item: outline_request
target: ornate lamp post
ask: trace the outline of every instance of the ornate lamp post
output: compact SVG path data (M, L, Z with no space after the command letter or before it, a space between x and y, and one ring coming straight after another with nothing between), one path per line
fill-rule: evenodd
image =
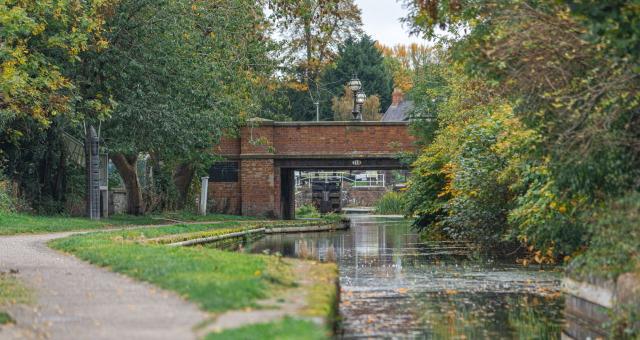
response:
M353 120L361 120L362 118L360 112L362 105L366 99L365 92L361 91L362 85L360 80L355 76L348 82L348 86L352 91L354 99L354 103L352 112Z
M355 102L357 106L357 111L358 115L354 117L356 121L357 120L363 121L362 120L362 107L366 99L366 95L361 89L355 96Z

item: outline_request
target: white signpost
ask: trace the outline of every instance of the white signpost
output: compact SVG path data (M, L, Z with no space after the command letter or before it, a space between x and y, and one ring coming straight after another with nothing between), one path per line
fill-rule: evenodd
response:
M201 177L201 192L199 204L199 212L202 216L207 214L207 206L208 184L209 178L210 177L206 176L205 177Z

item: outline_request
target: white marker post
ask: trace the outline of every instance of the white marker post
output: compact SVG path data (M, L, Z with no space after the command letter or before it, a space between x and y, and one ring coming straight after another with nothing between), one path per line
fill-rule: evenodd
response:
M207 176L205 177L201 177L201 191L199 209L199 213L203 216L207 214L207 203L208 187L208 183L209 177Z

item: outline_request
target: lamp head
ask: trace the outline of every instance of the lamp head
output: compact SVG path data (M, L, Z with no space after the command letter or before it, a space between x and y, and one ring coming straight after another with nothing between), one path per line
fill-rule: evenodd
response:
M354 76L348 83L348 86L354 93L360 90L362 86L361 82L358 78Z

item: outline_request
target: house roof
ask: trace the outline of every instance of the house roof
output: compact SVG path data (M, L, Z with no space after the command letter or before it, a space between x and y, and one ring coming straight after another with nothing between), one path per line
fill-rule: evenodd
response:
M381 121L386 121L390 122L397 121L407 121L409 112L413 109L414 105L413 101L409 100L405 100L397 104L393 104L389 106L389 107L382 117Z

